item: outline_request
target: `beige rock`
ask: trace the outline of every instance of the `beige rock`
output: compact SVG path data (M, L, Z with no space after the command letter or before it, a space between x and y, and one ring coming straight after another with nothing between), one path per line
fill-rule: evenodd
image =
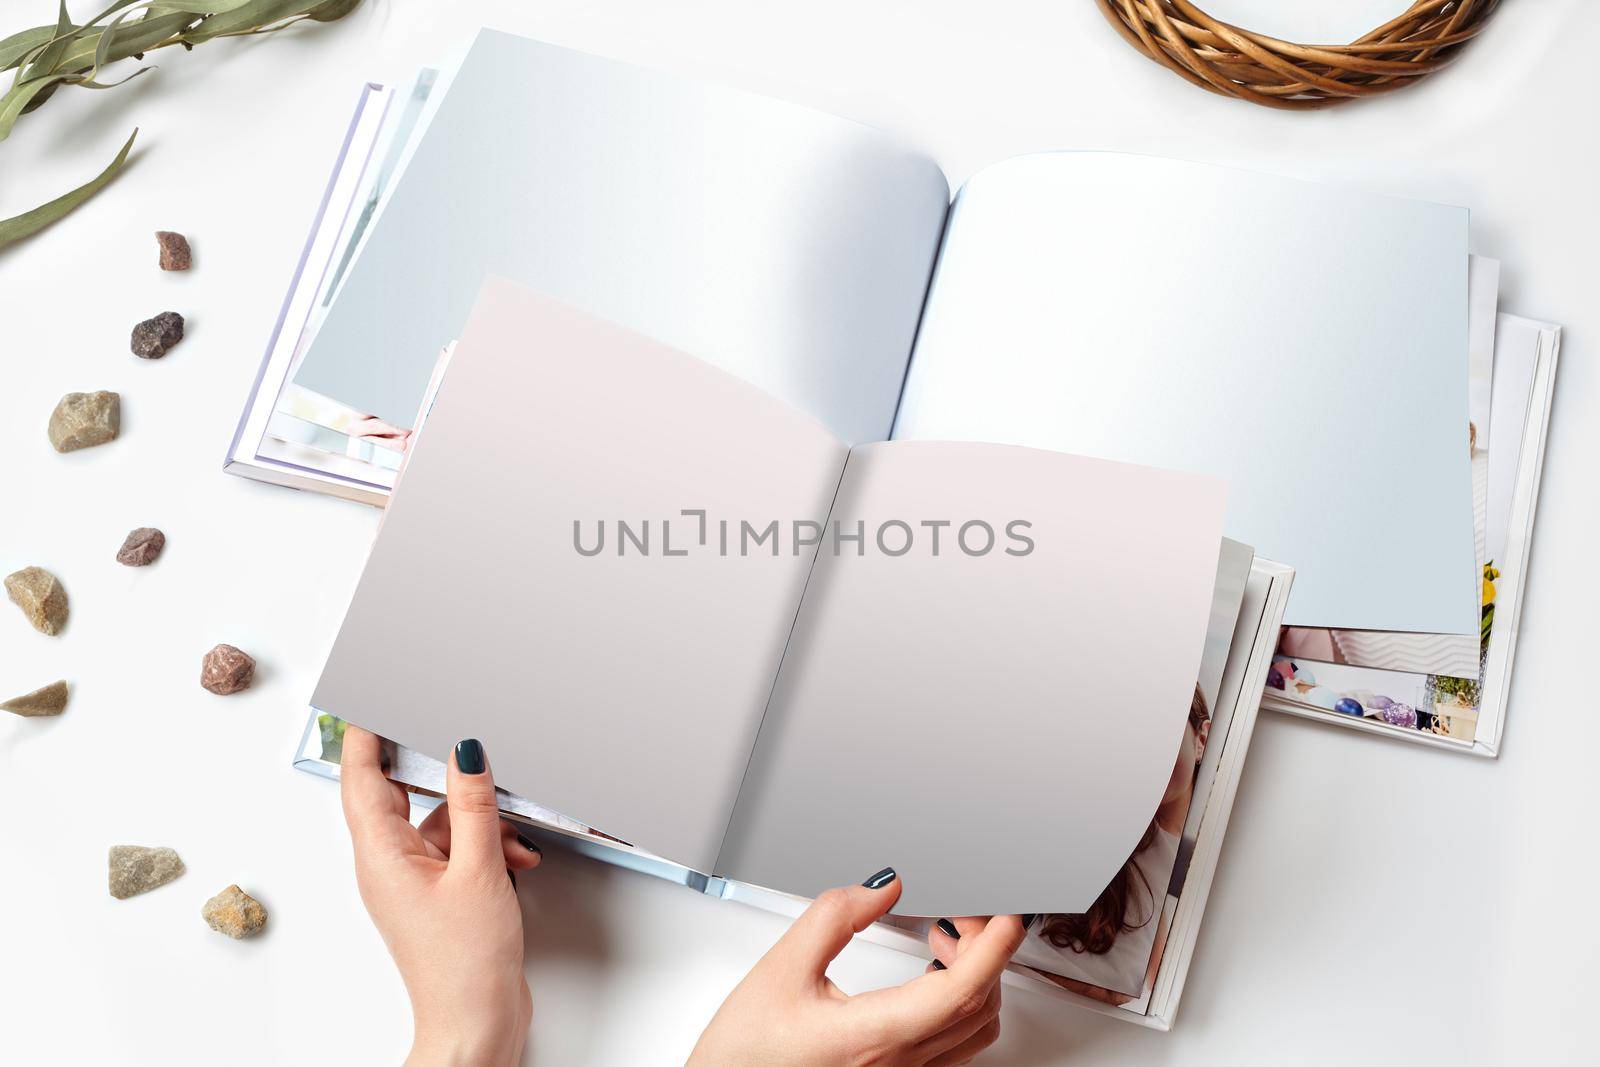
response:
M9 711L23 717L40 717L60 715L67 707L69 692L67 684L63 679L24 695L7 700L0 704L0 710Z
M59 401L50 418L47 430L49 440L57 452L63 453L103 444L115 439L120 431L120 394L103 390L90 393L68 393Z
M108 863L110 895L117 899L126 899L166 884L184 873L185 866L175 850L167 847L151 847L131 845L111 846Z
M236 885L230 885L204 904L201 915L212 929L235 939L241 939L256 934L265 926L267 919L266 909L256 900L244 892Z
M68 619L68 602L66 593L60 582L52 573L36 566L29 566L10 574L3 580L8 597L19 606L30 623L38 631L53 636L59 633Z
M218 644L203 657L201 686L211 692L221 695L233 694L249 687L253 681L255 662L251 656L236 647L226 644Z

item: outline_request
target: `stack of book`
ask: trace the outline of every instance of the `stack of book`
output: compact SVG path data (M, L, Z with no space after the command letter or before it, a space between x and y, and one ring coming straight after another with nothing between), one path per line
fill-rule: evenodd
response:
M985 167L955 194L934 162L857 123L486 30L447 72L363 90L226 463L230 472L389 508L317 690L297 765L334 777L345 721L390 738L392 775L425 796L443 792L443 757L458 736L480 736L493 754L507 814L596 857L777 912L891 862L906 884L899 913L864 935L921 955L931 916L1037 913L1010 978L1149 1026L1171 1026L1260 706L1492 757L1501 743L1560 329L1497 312L1499 264L1469 256L1466 210L1205 165L1104 153L1053 152Z

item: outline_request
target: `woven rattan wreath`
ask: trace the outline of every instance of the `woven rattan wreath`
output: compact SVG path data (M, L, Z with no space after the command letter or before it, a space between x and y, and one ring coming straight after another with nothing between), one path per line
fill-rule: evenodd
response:
M1415 0L1405 13L1345 46L1309 46L1283 41L1218 21L1186 0L1096 0L1105 15L1127 40L1145 54L1201 88L1266 106L1287 109L1319 109L1398 89L1445 66L1481 30L1500 0Z

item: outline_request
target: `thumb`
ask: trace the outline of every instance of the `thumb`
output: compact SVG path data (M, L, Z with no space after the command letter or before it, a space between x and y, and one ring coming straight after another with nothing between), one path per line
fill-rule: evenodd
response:
M449 869L488 870L498 874L505 864L502 847L498 805L493 779L482 744L476 739L465 739L456 744L447 772L447 804L450 829Z
M901 896L901 884L893 868L885 868L858 886L830 889L819 896L796 921L775 948L795 966L820 979L829 965L849 943L854 935L884 916Z

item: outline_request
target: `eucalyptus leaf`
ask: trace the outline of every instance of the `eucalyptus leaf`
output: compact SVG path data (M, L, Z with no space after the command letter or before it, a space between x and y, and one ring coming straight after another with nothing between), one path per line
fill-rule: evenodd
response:
M176 41L179 34L195 21L196 16L186 13L178 13L142 20L120 27L107 57L108 63L143 53ZM76 40L58 65L58 70L70 73L78 73L92 68L97 44L96 39Z
M36 96L63 80L64 75L52 75L48 77L26 82L15 86L0 97L0 140L6 139L17 118Z
M124 164L138 132L136 128L111 163L92 180L61 196L24 214L0 221L0 248L35 233L61 218L92 197L117 174Z
M28 55L54 38L56 31L54 26L41 26L22 31L0 41L0 70L7 70L17 65Z
M353 11L360 4L362 0L324 0L306 14L308 18L314 21L325 22L337 21Z
M313 9L323 5L328 0L250 0L236 9L207 18L194 30L184 35L185 40L196 44L224 35L258 30L284 20L306 15Z
M6 139L18 118L43 104L64 85L93 89L113 88L154 68L146 65L117 80L99 80L102 69L121 60L180 44L185 50L218 37L275 32L301 20L334 21L354 10L361 0L111 0L105 8L81 26L72 21L65 0L59 0L56 24L32 27L0 39L0 71L15 70L9 89L0 95L0 142ZM114 162L94 180L31 212L0 222L0 246L32 233L72 210L99 190L121 167L133 142L132 136Z
M106 26L100 33L89 75L83 84L91 84L102 66L108 62L111 49L117 37L117 32L122 22L136 12L129 10L121 13Z
M100 82L88 77L73 82L73 84L83 88L94 89L107 89L117 87L154 68L153 66L141 67L124 77L112 82Z
M68 48L77 29L72 22L64 0L59 0L59 11L55 37L38 55L23 76L24 80L31 80L50 75L55 69L58 61Z
M243 7L252 2L252 0L179 0L155 0L148 4L148 9L153 15L182 12L197 15L213 15L227 13Z

